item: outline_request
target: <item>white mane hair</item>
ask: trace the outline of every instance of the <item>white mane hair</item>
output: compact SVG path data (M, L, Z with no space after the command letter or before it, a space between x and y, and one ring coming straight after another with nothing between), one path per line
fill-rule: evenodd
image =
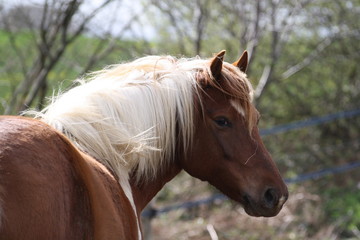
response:
M193 128L193 97L197 87L196 72L200 71L209 72L209 60L193 59L178 59L168 56L148 56L129 63L114 65L100 71L90 74L87 79L76 80L79 85L64 93L52 98L52 103L41 112L36 113L36 117L47 123L62 132L76 144L78 148L100 161L122 178L121 174L128 173L136 169L136 176L138 181L143 178L148 179L154 177L164 164L174 158L175 144L179 137L176 132L178 124L183 147L186 150L192 142Z

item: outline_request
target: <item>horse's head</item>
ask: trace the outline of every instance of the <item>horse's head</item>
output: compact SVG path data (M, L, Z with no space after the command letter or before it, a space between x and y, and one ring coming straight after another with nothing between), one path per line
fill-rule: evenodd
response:
M216 57L209 61L209 71L201 71L197 73L198 89L195 102L198 113L195 118L195 130L192 149L187 158L181 162L183 168L194 177L207 181L233 199L242 204L249 215L256 216L275 216L281 209L288 196L288 190L275 164L260 138L257 126L259 114L251 102L252 98L252 88L244 73L247 67L247 52L243 54L235 64L223 63L223 58L225 51L221 51Z

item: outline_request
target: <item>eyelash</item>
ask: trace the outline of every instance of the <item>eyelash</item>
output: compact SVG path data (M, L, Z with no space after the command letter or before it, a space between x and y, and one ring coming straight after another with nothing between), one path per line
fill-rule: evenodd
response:
M219 118L214 119L215 123L219 126L222 127L231 127L232 124L231 123L226 117L217 117Z

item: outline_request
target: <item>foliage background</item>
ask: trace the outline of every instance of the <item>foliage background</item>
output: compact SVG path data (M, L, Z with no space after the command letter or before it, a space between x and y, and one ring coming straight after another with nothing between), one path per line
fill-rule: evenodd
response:
M360 71L358 65L360 61L360 0L331 1L325 0L268 0L264 1L226 0L200 0L192 1L150 0L77 1L63 0L59 1L0 1L0 113L17 114L25 107L42 108L46 103L45 97L70 87L73 80L90 71L98 70L110 64L126 61L149 54L169 54L181 57L210 57L221 49L227 49L226 61L235 61L246 48L251 54L249 77L256 89L256 104L263 117L259 128L268 128L277 125L342 111L360 108ZM270 219L256 219L246 216L240 207L227 201L191 210L180 210L160 216L152 221L152 239L210 239L209 228L213 227L220 239L360 239L360 180L359 169L349 172L289 186L291 197L278 217ZM360 117L355 117L265 137L264 141L277 163L285 178L329 167L360 161ZM211 195L217 190L182 173L159 193L153 205L159 207ZM41 30L41 22L46 12L44 8L65 21L54 21L49 17ZM24 105L24 100L32 98L28 92L36 82L37 78L40 84L32 100ZM48 64L57 49L63 50L60 57L50 68ZM49 70L44 78L39 78L41 71L35 72L40 68ZM55 33L53 42L43 37ZM76 35L78 27L83 23L85 27ZM75 37L64 46L63 38L69 39ZM50 48L44 51L44 44L49 44ZM68 9L73 9L73 14L68 14ZM68 21L67 25L55 25ZM18 87L22 85L26 86L20 91Z

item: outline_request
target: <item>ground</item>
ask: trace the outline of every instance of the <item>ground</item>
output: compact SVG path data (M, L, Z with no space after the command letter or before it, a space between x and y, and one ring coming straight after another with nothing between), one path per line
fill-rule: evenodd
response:
M210 205L205 205L192 209L181 209L162 214L153 219L151 223L152 231L152 239L161 240L175 239L178 240L212 240L217 238L214 235L214 230L218 239L231 240L237 240L241 239L252 240L265 240L269 239L286 240L302 240L306 239L313 240L322 240L343 239L338 236L337 223L329 223L324 215L322 208L323 200L316 194L309 193L305 187L293 185L289 186L290 194L289 199L282 210L276 217L268 218L256 218L248 216L244 211L240 205L228 200L216 202ZM184 174L167 185L165 189L158 195L157 199L153 204L154 207L159 208L175 204L177 202L188 201L194 199L201 199L211 195L216 190L209 188L208 184L189 177Z

